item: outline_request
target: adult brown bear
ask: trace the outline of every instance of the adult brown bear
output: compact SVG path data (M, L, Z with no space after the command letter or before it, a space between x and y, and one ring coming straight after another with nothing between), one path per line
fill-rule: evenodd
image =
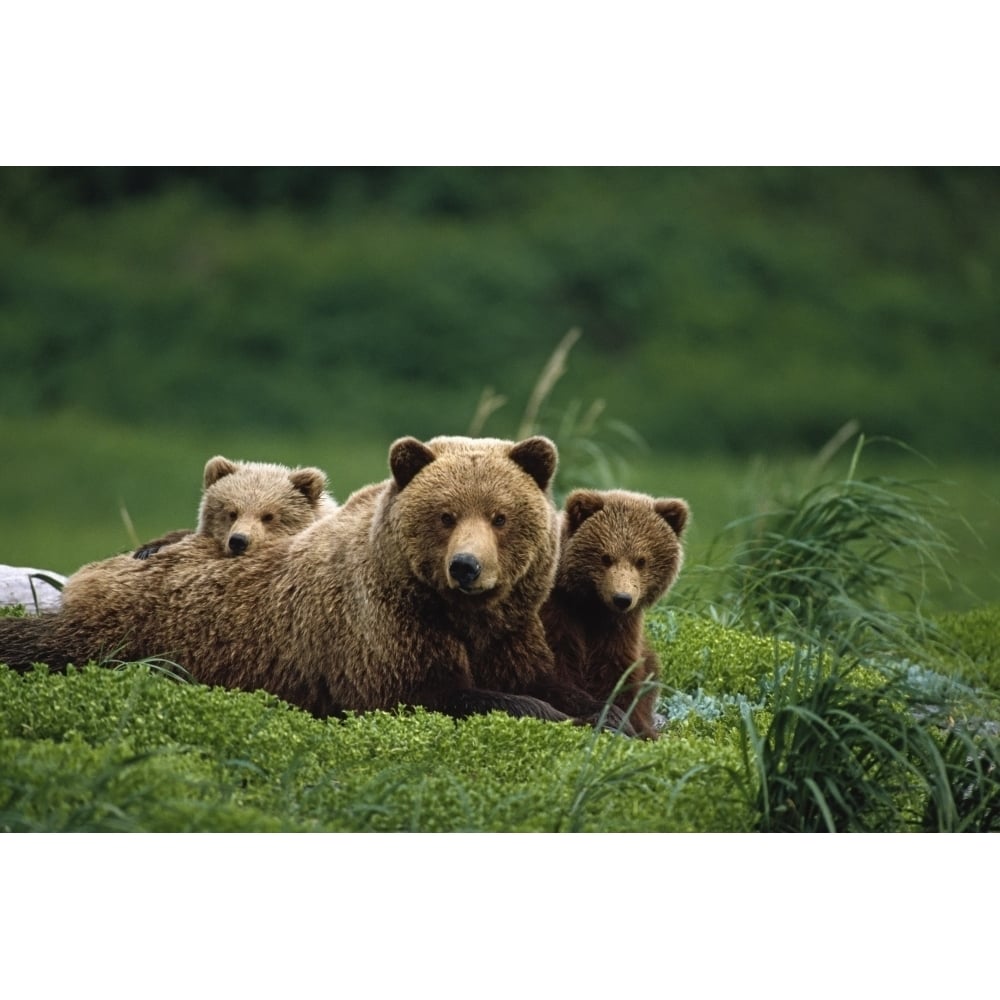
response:
M459 716L496 709L558 721L568 716L543 700L523 693L554 668L538 612L553 583L558 549L557 515L548 490L558 460L554 443L538 435L516 443L494 439L437 438L425 443L410 437L395 441L389 452L390 479L357 491L338 509L291 537L264 542L268 549L255 559L219 559L217 541L195 534L141 561L128 554L85 566L71 578L58 613L0 621L0 660L22 670L36 660L54 665L163 656L185 667L199 682L243 689L264 689L321 717L348 710L394 709L399 705L421 705Z

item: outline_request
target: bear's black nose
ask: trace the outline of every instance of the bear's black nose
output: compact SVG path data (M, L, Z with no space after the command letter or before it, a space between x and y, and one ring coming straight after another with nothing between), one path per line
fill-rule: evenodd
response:
M468 589L481 573L481 566L478 560L474 555L467 553L459 553L452 558L449 565L449 574L462 589Z
M249 540L247 536L243 534L234 534L229 537L228 544L230 551L236 555L243 554L249 546Z
M612 600L614 605L619 611L626 611L631 607L633 600L631 595L623 592L614 594Z

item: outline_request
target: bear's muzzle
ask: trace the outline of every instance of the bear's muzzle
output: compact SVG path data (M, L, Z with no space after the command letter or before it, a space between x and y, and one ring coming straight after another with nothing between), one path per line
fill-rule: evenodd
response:
M228 539L228 546L229 550L232 555L240 555L244 553L249 546L250 541L248 536L241 533L232 533Z
M450 560L448 569L450 578L464 591L471 591L475 583L480 577L482 570L479 560L472 553L458 553Z

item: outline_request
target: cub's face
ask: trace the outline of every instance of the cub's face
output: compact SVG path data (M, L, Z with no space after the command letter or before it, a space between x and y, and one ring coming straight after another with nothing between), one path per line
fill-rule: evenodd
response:
M688 507L682 499L657 499L623 491L575 491L567 500L562 548L556 584L583 599L597 598L611 613L626 614L648 608L663 596L676 580L683 561L683 551L680 539L687 521Z
M209 535L217 540L227 555L243 555L265 540L294 535L314 522L322 509L321 500L326 477L317 470L292 470L255 463L242 465L237 465L206 485L199 515L199 533Z

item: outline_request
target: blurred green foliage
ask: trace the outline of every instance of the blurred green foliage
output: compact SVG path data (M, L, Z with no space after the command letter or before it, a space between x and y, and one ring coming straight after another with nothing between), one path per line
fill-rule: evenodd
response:
M952 612L941 617L940 626L963 655L954 659L953 669L970 684L987 687L1000 694L1000 615L996 606L985 606L961 614Z
M815 450L852 417L869 433L891 434L934 456L998 453L1000 172L968 169L277 169L6 168L0 171L0 417L68 412L155 426L299 433L327 427L377 440L465 431L486 384L514 398L487 422L485 432L510 436L533 377L567 328L582 328L569 379L546 402L553 420L576 400L605 399L613 417L638 431L655 452Z

